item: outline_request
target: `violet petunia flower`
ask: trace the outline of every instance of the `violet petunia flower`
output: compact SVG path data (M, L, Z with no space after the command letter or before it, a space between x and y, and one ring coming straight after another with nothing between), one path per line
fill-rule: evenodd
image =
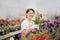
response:
M50 23L46 25L48 26L46 27L51 28L55 26L51 23Z
M46 19L46 23L50 22L49 18L47 21Z
M50 33L54 32L52 31L54 30L50 29Z
M22 38L20 37L22 36L20 32L17 37L20 38Z
M57 39L60 40L60 37Z
M53 34L55 37L56 33L56 32L54 32Z
M44 29L46 25L44 24L43 24L40 26Z
M27 39L30 33L28 33L27 35L26 33L26 37Z

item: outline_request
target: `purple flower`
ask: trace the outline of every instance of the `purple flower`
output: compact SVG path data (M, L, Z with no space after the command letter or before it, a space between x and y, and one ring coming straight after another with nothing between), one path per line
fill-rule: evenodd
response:
M44 24L41 25L42 27L46 25Z
M52 31L54 30L50 29L50 33L54 32Z
M40 17L42 17L42 14L40 14Z
M57 39L60 40L60 37Z
M47 25L43 24L41 26L42 28L46 28L44 27Z
M59 23L60 25L60 22Z
M55 26L51 23L48 23L47 26L49 28L51 28Z
M28 37L30 33L29 32L26 36L26 39Z
M50 26L54 27L55 26L51 23L50 22Z
M46 19L46 23L50 22L49 18L47 21Z
M57 21L54 21L55 24Z
M59 25L59 22L55 23L58 25Z
M56 23L55 27L58 28L60 24L60 22L56 22L55 25Z
M49 25L46 26L49 28L51 28L51 26Z
M60 23L60 22L54 21L55 24L59 25Z
M55 37L56 33L56 32L54 32L53 34Z
M20 38L21 38L21 33L19 33L17 37Z

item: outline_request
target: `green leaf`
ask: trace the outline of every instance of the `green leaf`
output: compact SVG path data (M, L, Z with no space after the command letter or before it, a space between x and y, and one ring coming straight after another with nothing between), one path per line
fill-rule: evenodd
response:
M25 34L24 36L23 34L19 40L26 40Z
M31 33L28 38L28 40L32 40L30 39L32 38L36 35L32 33Z
M35 24L40 24L40 22L37 16L36 16L35 20Z

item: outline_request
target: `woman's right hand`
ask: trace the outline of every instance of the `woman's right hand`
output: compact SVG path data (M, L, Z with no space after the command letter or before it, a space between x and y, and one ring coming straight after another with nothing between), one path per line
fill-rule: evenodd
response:
M26 35L27 33L26 29L25 31L24 29L22 32L23 35Z
M30 33L30 30L26 31L27 30L23 30L22 33L23 35L27 35L26 34Z

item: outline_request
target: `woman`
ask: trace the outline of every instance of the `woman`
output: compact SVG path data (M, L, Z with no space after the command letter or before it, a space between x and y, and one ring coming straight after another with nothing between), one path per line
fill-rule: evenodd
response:
M21 27L22 34L26 35L27 34L33 29L35 28L34 25L34 21L32 21L33 16L34 18L35 10L31 8L32 9L27 9L26 14L26 19L22 22Z

